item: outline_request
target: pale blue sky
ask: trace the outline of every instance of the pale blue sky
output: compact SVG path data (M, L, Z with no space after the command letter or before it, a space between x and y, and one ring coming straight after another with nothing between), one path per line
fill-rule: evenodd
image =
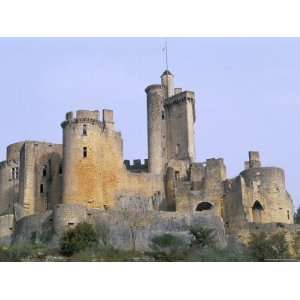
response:
M300 38L174 38L168 40L169 48L169 66L175 77L176 86L196 92L196 149L198 162L213 157L224 157L229 177L236 176L242 169L249 150L260 150L263 165L283 167L285 171L287 187L297 207L300 203L300 193L298 169L300 168L300 141L299 137L300 93L299 75L300 69ZM148 84L159 83L164 64L162 48L165 40L158 38L14 38L0 38L0 84L1 118L0 160L5 160L5 149L8 144L25 139L43 140L61 143L62 135L60 124L67 111L81 109L99 109L108 108L114 110L116 126L123 134L125 159L147 158L146 113L146 99L144 89Z

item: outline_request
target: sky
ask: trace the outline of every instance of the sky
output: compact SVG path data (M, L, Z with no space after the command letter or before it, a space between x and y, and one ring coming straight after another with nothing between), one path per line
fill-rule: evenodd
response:
M299 137L300 101L300 86L299 82L300 64L300 38L168 38L169 69L175 76L175 86L196 92L196 117L195 132L197 161L204 161L208 158L216 158L223 157L227 168L228 177L237 176L243 169L249 150L260 151L262 166L276 166L285 169L287 189L293 198L296 207L300 206L300 182L298 172L300 165L300 141ZM17 141L28 140L37 140L58 143L62 143L62 131L59 124L64 120L66 112L81 109L101 110L105 108L114 110L116 128L121 131L124 142L124 159L147 159L147 140L146 95L144 90L149 84L160 83L160 76L165 68L164 54L162 50L165 40L161 38L0 38L0 101L1 116L0 161L5 159L6 146Z

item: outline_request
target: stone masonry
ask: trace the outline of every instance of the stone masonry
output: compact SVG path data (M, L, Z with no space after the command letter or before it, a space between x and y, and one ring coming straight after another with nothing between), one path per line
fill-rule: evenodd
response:
M293 224L294 209L292 199L286 190L284 171L280 168L262 166L258 152L251 150L244 170L234 178L227 178L225 162L222 158L210 158L203 162L197 162L195 155L194 125L196 120L195 107L195 93L175 87L173 74L167 69L161 76L161 84L150 84L145 90L147 96L148 158L144 160L137 159L132 162L123 159L123 142L121 134L115 130L113 111L104 109L101 117L99 111L78 110L75 114L68 112L61 125L63 136L62 145L35 141L22 141L8 146L6 160L0 163L0 243L8 243L32 239L37 233L58 236L65 230L83 221L94 223L106 222L116 234L114 244L121 244L119 235L126 231L125 236L130 236L127 217L136 215L143 216L138 235L138 244L141 249L147 249L145 242L153 232L165 231L186 233L190 223L199 221L203 225L215 227L220 234L220 243L224 245L225 231L232 233L250 229L252 224ZM127 248L129 241L123 242L123 248Z

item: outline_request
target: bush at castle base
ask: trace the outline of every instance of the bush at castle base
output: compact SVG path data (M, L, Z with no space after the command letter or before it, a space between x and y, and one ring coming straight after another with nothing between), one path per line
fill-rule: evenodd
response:
M94 228L91 224L85 223L80 223L73 229L71 229L65 232L62 237L60 243L60 248L61 254L65 255L66 256L70 256L74 254L97 245L97 234Z

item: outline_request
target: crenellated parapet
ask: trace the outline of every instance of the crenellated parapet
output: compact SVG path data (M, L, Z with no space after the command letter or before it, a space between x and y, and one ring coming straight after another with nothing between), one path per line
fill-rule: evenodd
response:
M142 161L140 159L136 159L132 161L132 164L130 160L124 160L124 164L126 167L126 169L132 172L148 172L148 159L144 159L144 160L143 164Z
M180 103L186 101L194 101L195 99L195 93L192 91L182 91L172 96L167 98L164 104L166 106L168 106L174 104ZM177 91L179 91L182 89L178 89L177 87Z
M93 111L83 110L79 110L75 112L77 113L76 114L74 118L73 112L68 112L66 115L65 121L62 122L61 127L64 128L68 125L80 123L87 123L93 125L97 125L102 126L102 122L100 120L100 114L98 110Z
M183 91L182 93L181 89L179 89L177 88L176 94L171 97L169 97L165 100L164 105L165 109L173 105L182 103L187 102L192 104L193 110L193 119L194 123L196 119L195 110L195 93L192 91Z

